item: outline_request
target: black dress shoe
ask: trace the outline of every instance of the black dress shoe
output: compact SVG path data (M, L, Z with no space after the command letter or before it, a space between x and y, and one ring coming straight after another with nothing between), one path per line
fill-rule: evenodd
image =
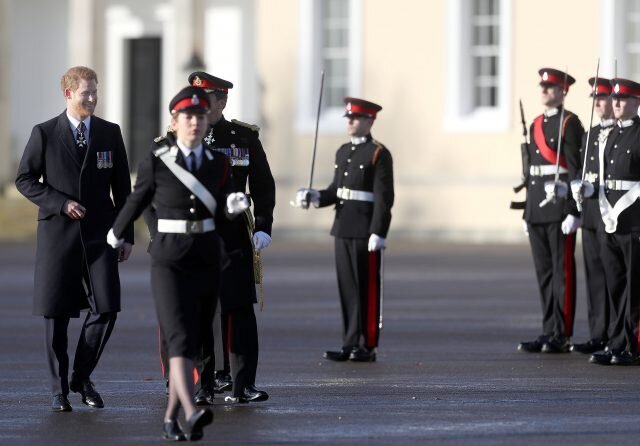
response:
M212 405L214 404L214 389L208 386L200 388L196 394L195 393L194 401L197 406L201 406Z
M213 387L213 391L216 393L222 393L226 391L230 391L232 388L232 380L231 376L227 373L221 372L215 372L214 382Z
M634 365L640 365L640 357L638 354L632 353L628 351L622 351L624 352L616 353L612 354L611 361L611 365L621 365L625 366Z
M178 424L177 420L174 419L169 421L165 421L163 425L163 439L170 441L185 441L186 437L184 433Z
M323 354L323 358L334 361L344 361L348 360L351 353L354 349L354 347L344 347L339 351L327 351Z
M244 398L249 402L260 402L268 400L269 396L267 392L256 389L254 385L247 385L244 389Z
M613 354L613 350L603 350L605 351L595 352L590 356L589 362L593 364L606 365L610 365Z
M583 343L573 344L571 347L571 351L586 354L591 354L598 351L603 350L606 346L606 342L599 340L593 340L593 339Z
M99 393L95 390L94 385L90 380L86 379L81 382L74 381L72 380L70 384L70 390L76 393L80 393L82 397L82 402L87 405L91 407L98 408L103 408L104 404L102 399Z
M208 409L201 409L192 414L187 421L188 431L187 435L187 439L191 441L196 441L200 440L203 436L203 428L213 422L213 413Z
M349 361L362 362L376 362L376 354L375 349L358 348L353 350L352 350L349 356Z
M563 336L561 337L553 337L548 339L543 345L541 351L543 353L569 353L571 345L569 338Z
M542 335L533 341L525 341L521 342L518 346L518 350L529 353L540 353L544 344L550 336Z
M53 395L51 410L55 412L67 412L72 411L72 407L66 395L61 394Z

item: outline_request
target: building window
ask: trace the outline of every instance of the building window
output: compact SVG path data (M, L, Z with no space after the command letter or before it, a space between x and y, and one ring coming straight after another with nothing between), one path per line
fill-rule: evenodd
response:
M343 97L348 95L349 81L349 49L350 45L349 32L349 2L341 0L325 0L320 2L322 19L320 24L322 37L321 39L322 45L320 53L321 59L320 65L325 69L325 108L338 107L342 105Z
M498 79L500 39L500 23L499 0L472 0L473 6L471 20L472 31L471 52L472 61L473 108L484 107L496 107L498 103L498 90L499 86Z
M511 85L510 78L510 66L511 0L452 0L447 3L447 40L448 44L447 59L448 74L447 109L444 127L451 131L507 131L511 122L509 114L510 107L509 98Z
M298 114L297 127L299 132L308 132L314 129L317 109L321 71L325 73L320 129L325 132L344 131L344 125L342 117L344 109L343 97L360 95L361 75L361 18L362 0L300 0L299 68Z

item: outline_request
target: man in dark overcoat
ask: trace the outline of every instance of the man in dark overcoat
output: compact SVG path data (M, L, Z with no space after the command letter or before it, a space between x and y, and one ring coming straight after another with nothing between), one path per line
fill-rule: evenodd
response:
M352 141L341 146L336 153L333 182L325 189L320 191L306 188L297 190L295 206L306 208L311 202L316 207L335 206L335 217L331 233L335 239L335 258L343 321L343 341L341 350L324 352L324 358L329 360L371 362L375 361L381 323L383 251L391 219L391 210L394 201L393 164L391 153L383 144L372 138L370 131L381 106L362 99L347 97L343 99L346 105L347 131Z
M85 67L72 67L62 76L61 86L66 102L66 110L58 116L34 127L18 168L16 186L21 193L39 207L38 220L33 313L44 317L47 361L53 398L51 410L63 412L72 410L67 397L70 390L81 394L83 403L100 409L104 404L90 379L112 331L120 305L120 286L117 262L128 259L133 242L132 230L125 235L126 243L115 251L105 241L106 234L131 190L128 160L119 126L94 116L97 99L97 75L92 69ZM88 309L76 349L71 380L68 379L67 330L70 318L77 317L82 309Z

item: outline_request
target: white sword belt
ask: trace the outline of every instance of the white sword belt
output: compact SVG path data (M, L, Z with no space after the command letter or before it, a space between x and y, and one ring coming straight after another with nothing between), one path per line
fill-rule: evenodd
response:
M538 176L555 175L557 169L559 174L563 174L568 173L568 169L561 166L556 167L555 165L531 165L529 170L530 176Z
M374 202L374 193L366 191L353 190L346 188L337 188L337 197L344 200L353 200L370 202Z
M215 223L213 217L201 220L184 220L162 219L158 219L157 224L157 231L163 233L178 233L191 234L211 232L215 230Z
M635 185L640 183L640 182L636 181L616 180L605 180L605 188L609 190L613 190L620 191L629 190L635 186Z

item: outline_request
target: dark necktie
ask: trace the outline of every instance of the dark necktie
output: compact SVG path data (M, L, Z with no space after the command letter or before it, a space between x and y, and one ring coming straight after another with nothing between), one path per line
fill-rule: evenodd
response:
M81 121L76 130L76 144L77 148L82 150L86 148L87 145L85 137L86 128L85 123Z
M193 151L187 156L188 162L188 167L189 171L194 175L197 169L196 164L196 157L194 152Z

